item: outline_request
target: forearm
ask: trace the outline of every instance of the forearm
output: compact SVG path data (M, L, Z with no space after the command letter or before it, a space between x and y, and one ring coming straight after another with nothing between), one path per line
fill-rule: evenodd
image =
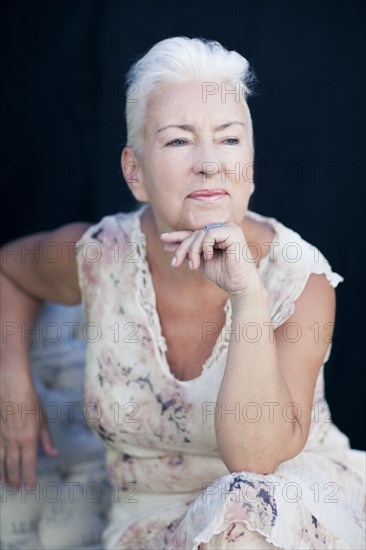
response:
M29 331L33 328L36 320L43 306L44 302L27 294L21 290L6 276L1 271L0 276L1 330L0 353L2 368L7 368L11 365L12 369L20 365L23 369L28 367L28 361L24 361L28 356L30 337ZM5 358L13 360L4 361ZM22 359L20 362L15 359Z
M252 293L248 293L244 300L237 302L232 301L233 309L231 333L226 366L222 382L218 393L215 424L218 449L223 460L230 471L246 470L261 473L269 473L275 469L278 464L292 457L289 453L290 446L301 431L301 426L296 420L296 409L293 408L291 396L278 364L276 344L269 312L268 295L262 286Z
M56 456L57 452L52 443L43 413L42 404L33 383L28 352L30 339L29 330L31 330L44 302L27 294L21 290L8 278L0 272L1 318L1 340L0 399L2 411L0 474L5 483L13 483L13 488L18 489L21 481L25 482L26 489L34 489L36 478L37 444L39 440L44 452L51 456Z

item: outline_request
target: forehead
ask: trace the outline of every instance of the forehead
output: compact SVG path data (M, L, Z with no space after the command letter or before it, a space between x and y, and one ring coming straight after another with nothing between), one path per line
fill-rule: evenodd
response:
M236 116L238 120L247 121L247 109L240 94L240 88L224 82L195 81L183 83L165 84L154 90L150 95L147 104L147 123L150 128L160 126L171 123L173 119L181 124L185 123L189 124L206 117L208 117L218 124L226 121L227 117Z

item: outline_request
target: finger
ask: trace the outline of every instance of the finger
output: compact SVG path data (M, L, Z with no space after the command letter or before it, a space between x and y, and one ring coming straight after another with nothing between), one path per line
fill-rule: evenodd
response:
M211 236L207 237L205 232L202 230L200 230L197 235L197 237L192 243L190 247L188 253L190 262L191 269L195 269L200 267L201 261L202 260L201 255L205 253L205 249L203 246L205 239L214 244L215 240Z
M192 234L192 231L184 230L180 231L175 231L161 234L160 237L162 240L167 242L176 241L181 242Z
M226 243L227 235L227 228L223 231L224 228L216 228L206 232L203 230L199 231L199 237L193 242L189 252L189 256L192 263L192 268L194 269L199 268L202 260L202 254L206 262L209 261L214 255L214 249L225 249L227 245Z
M203 239L202 244L202 249L205 260L208 261L212 259L215 253L215 249L219 249L219 250L227 248L226 247L226 243L222 241L218 243L217 236L216 237L216 238L212 235L206 234Z
M233 246L235 247L241 240L235 240L235 235L233 230L227 226L212 229L208 232L206 232L202 244L203 251L205 258L210 259L214 256L215 250L225 250Z
M21 459L22 473L22 477L26 484L26 489L30 489L34 488L36 479L36 468L37 446L37 442L35 436L27 442L27 443L22 449Z
M54 457L58 455L58 451L56 447L54 445L47 425L44 423L41 427L39 434L40 443L42 448L48 456L50 456Z
M176 242L174 243L166 243L163 245L163 249L166 251L171 252L175 252L175 251L178 247L180 243L176 243Z
M5 461L5 474L7 482L11 483L15 488L19 488L20 476L20 455L19 448L15 446L12 446L7 449Z
M186 258L187 257L190 246L197 236L198 232L194 232L189 235L178 247L175 252L174 256L172 260L176 259L176 261L173 265L176 267L178 267L183 263Z

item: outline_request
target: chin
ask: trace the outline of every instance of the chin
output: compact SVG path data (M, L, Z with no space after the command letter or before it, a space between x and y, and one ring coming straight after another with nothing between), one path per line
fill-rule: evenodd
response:
M240 223L246 212L243 209L243 214L239 216L237 212L234 212L230 209L217 206L219 207L204 208L199 212L195 211L191 213L191 215L186 218L189 223L190 229L200 229L206 224L217 222L222 222L223 224L231 222L234 223Z

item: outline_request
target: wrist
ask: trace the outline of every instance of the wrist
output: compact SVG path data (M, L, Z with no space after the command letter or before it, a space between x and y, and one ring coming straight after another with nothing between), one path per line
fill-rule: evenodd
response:
M230 294L230 299L232 307L233 313L239 312L243 310L247 312L248 310L253 309L257 311L263 306L268 310L269 298L268 293L263 285L260 280L257 284L246 288L242 291Z

